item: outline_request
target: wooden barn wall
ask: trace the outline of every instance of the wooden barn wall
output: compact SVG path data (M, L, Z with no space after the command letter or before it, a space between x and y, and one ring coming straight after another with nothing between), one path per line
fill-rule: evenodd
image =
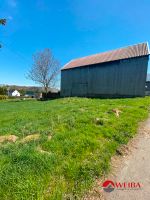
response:
M148 63L148 56L140 57L136 58L128 59L112 62L90 66L74 68L75 69L62 70L61 75L61 96L65 97L66 96L70 96L93 97L99 97L104 96L108 97L129 96L145 96L145 85Z

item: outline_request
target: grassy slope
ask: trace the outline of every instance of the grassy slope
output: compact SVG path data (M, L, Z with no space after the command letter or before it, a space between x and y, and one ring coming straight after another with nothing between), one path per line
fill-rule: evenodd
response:
M57 200L65 198L71 199L80 196L89 187L96 176L100 176L104 173L108 171L110 158L114 154L116 149L120 144L127 143L128 139L134 135L137 129L138 122L146 118L148 114L148 108L150 104L150 98L123 99L109 100L70 98L56 100L44 102L33 101L11 102L0 102L0 135L5 135L14 134L21 138L29 134L40 133L41 135L40 139L35 142L32 141L26 144L21 144L17 141L15 144L7 143L0 146L0 196L2 200L39 199L52 199ZM118 119L111 110L118 107L122 112ZM50 152L44 154L37 151L39 144L43 150ZM52 135L52 139L48 142L47 135ZM96 124L96 118L101 120Z

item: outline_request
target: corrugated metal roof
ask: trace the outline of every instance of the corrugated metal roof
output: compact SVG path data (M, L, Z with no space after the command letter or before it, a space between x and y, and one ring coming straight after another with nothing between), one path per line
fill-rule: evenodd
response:
M122 48L121 48L114 50L106 52L93 55L84 57L77 59L72 60L63 67L62 70L74 68L79 67L96 64L101 63L102 63L119 60L124 59L137 57L149 55L149 50L148 43L140 43L142 44L138 44Z

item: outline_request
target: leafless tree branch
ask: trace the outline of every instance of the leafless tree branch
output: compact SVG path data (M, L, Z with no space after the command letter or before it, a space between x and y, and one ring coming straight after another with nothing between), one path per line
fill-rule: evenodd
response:
M0 25L6 25L6 19L0 19ZM0 48L2 48L2 45L0 43Z
M44 89L46 94L47 94L49 86L50 87L54 87L55 80L57 75L58 75L60 69L60 65L58 60L55 59L50 49L44 49L44 50L33 55L33 62L32 66L27 75L27 77L36 83L38 83L43 86Z
M6 19L0 19L0 25L6 25Z

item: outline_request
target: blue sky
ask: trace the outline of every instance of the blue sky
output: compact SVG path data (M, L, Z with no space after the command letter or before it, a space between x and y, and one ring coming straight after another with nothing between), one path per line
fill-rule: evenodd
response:
M0 83L7 84L34 85L34 83L26 79L25 76L32 63L32 54L45 48L51 48L55 56L60 62L62 66L71 59L97 53L113 49L146 41L150 42L150 28L149 24L150 14L150 0L79 0L0 0L0 18L7 18L9 23L4 27L0 26L0 40L4 47L0 51Z

